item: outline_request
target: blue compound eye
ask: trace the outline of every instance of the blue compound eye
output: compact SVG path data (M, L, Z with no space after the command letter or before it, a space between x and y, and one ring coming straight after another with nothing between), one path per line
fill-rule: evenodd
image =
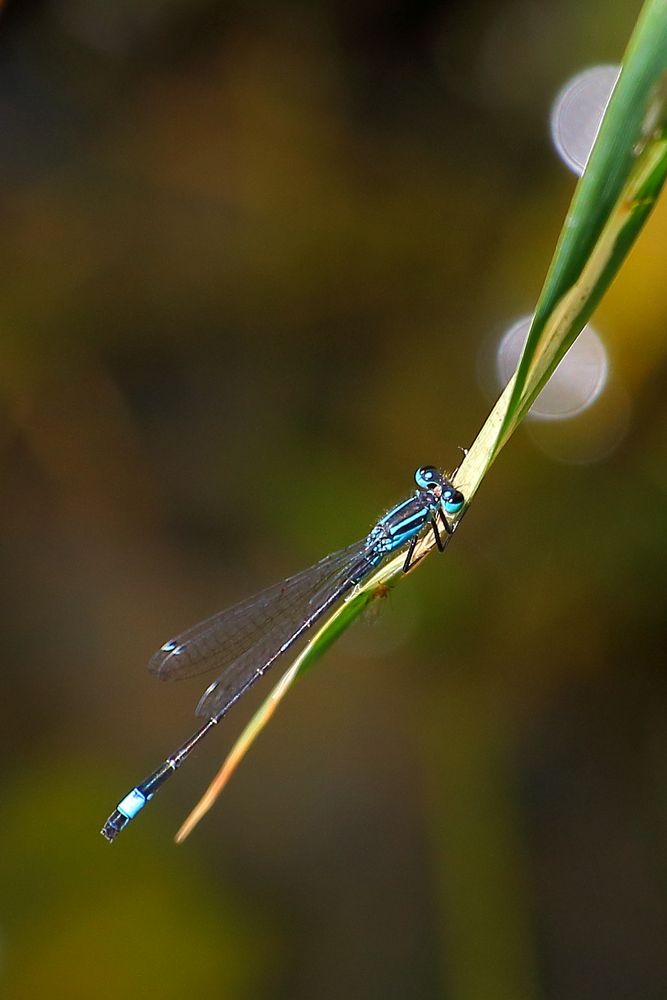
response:
M418 487L422 489L429 489L436 485L442 485L442 475L436 467L432 466L419 467L415 473L415 481Z
M451 514L455 514L460 511L464 504L464 497L462 493L454 488L451 488L444 491L442 497L442 504L446 513Z

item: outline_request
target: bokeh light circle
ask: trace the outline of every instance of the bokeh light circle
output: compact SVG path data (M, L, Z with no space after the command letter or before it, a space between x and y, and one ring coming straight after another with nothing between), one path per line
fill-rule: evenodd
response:
M586 326L565 356L531 408L529 416L542 420L561 420L573 417L587 409L598 399L608 381L609 367L606 349L600 338L590 326ZM528 316L517 320L506 332L501 339L496 352L496 373L501 386L506 385L515 370L529 330L532 317Z
M621 69L615 65L601 65L587 69L569 80L559 92L552 107L550 122L552 140L558 154L567 166L578 175L582 174L597 134L601 120Z

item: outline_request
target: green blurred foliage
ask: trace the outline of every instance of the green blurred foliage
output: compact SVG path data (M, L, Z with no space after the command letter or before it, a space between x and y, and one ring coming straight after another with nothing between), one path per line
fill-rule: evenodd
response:
M89 834L104 806L98 778L78 762L65 766L52 763L48 770L34 768L27 779L21 773L4 799L8 814L1 836L0 888L3 898L13 900L11 912L6 913L4 933L10 946L6 952L2 991L8 996L26 998L52 994L75 998L116 997L130 991L138 995L180 998L191 991L205 995L215 982L217 996L234 998L254 996L267 975L269 956L275 963L269 923L259 906L253 907L222 882L216 886L215 904L203 908L200 901L212 890L205 871L192 862L173 865L173 845L153 837L149 843L137 837L122 855L101 852Z
M0 989L7 998L114 996L277 998L445 997L454 999L664 997L667 692L663 675L666 493L664 211L659 209L595 321L610 350L614 385L629 413L614 447L592 464L560 464L540 451L536 427L520 433L495 466L445 560L432 559L387 601L378 620L355 628L295 690L231 783L216 811L182 849L170 837L256 703L252 697L111 850L96 832L118 797L188 734L200 685L158 686L142 666L165 637L363 534L379 513L411 488L411 471L424 461L453 466L493 402L478 381L491 338L535 301L574 184L550 150L546 121L551 97L569 74L593 62L619 59L639 8L633 3L379 3L41 2L8 3L0 21L2 236L0 243L0 443L2 458L3 791L0 836ZM552 454L594 435L595 412L549 430Z

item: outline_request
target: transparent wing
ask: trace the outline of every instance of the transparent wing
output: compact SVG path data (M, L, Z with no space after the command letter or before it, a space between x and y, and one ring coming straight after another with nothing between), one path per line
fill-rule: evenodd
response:
M233 690L243 686L244 675L252 673L275 654L316 606L324 591L331 591L345 575L347 568L366 550L366 538L326 557L311 567L199 623L163 645L149 661L149 670L163 679L184 678L215 670L220 672L219 685L222 698L222 681ZM200 703L198 712L202 712L207 692Z

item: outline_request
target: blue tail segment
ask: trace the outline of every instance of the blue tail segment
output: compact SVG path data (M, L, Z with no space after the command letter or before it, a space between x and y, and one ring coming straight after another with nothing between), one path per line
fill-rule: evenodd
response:
M134 788L118 805L101 830L102 835L110 842L114 840L117 835L143 808L149 800L138 788Z

